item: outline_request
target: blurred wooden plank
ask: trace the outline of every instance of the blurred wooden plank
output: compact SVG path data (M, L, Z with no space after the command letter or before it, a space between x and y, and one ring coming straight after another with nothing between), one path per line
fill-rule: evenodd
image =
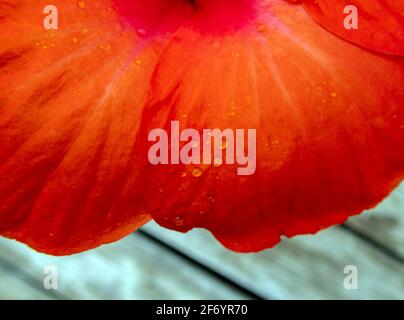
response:
M144 238L140 235L132 235L121 241L92 251L69 257L56 258L37 253L18 243L4 239L0 239L0 254L2 258L18 266L37 280L40 285L43 280L43 268L48 265L56 265L59 270L59 290L62 295L71 299L241 299L246 298L243 294L236 292L230 287L212 278L201 269L196 268L183 260ZM15 274L5 274L0 284L0 291L3 297L7 298L10 287L17 280ZM21 288L17 287L12 296L30 296L29 292L20 292Z
M4 266L0 261L0 300L42 300L51 298L46 293L36 289L31 286L26 282L18 277L15 276L15 272L7 266Z
M185 235L166 230L154 224L150 224L144 228L149 232L189 255L190 256L259 295L264 297L282 299L404 299L404 266L373 247L340 228L336 227L323 231L314 236L302 236L284 240L281 244L270 250L255 254L244 255L233 253L223 248L205 230L194 230ZM344 276L343 270L346 265L356 265L359 272L359 290L346 290L343 284Z
M360 216L352 218L347 224L354 229L359 231L364 234L396 252L404 259L404 182L400 187L393 192L383 203L376 208L368 211Z

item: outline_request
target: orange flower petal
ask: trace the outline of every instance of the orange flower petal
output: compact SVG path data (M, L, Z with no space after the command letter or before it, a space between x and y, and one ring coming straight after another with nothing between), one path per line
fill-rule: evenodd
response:
M253 19L237 27L237 31L222 30L218 33L200 21L216 21L209 18L210 11L204 11L197 14L178 31L159 59L152 83L153 90L144 113L139 146L146 168L143 172L147 209L160 225L185 232L194 227L208 228L226 247L243 252L257 251L276 245L281 237L314 232L334 224L343 223L348 217L376 205L404 178L404 64L402 60L373 54L336 37L316 24L301 6L281 1L267 1L260 5ZM170 132L170 121L180 120L181 129L194 128L202 135L202 129L257 129L257 171L252 176L237 176L238 165L149 165L145 157L152 144L147 142L147 136L152 129L163 128Z
M404 56L404 2L393 0L322 0L304 0L305 7L312 17L324 27L341 37L354 43L378 52ZM358 29L346 29L344 22L352 11L349 10L345 12L345 7L354 5L358 11Z
M150 216L139 209L137 173L134 164L136 156L134 145L152 70L174 20L173 15L178 11L178 22L186 10L171 11L167 18L170 22L166 24L161 11L156 12L164 29L153 29L154 38L135 29L133 23L149 21L149 16L136 18L136 12L128 11L121 15L122 1L89 1L55 0L51 3L58 8L60 16L59 30L50 31L44 30L42 12L48 1L28 0L7 0L0 3L1 28L4 35L0 52L0 234L26 243L39 251L60 255L75 253L114 241L128 234L149 220ZM131 1L135 4L144 1Z

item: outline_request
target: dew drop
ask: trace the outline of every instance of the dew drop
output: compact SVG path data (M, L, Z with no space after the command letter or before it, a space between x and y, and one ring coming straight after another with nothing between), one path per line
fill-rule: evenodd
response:
M146 36L147 33L145 29L140 28L137 30L137 34L142 37Z
M192 175L197 178L202 176L202 172L203 173L201 169L199 168L194 168L192 171Z
M223 162L222 158L218 157L214 159L214 167L218 167L222 166Z
M178 216L176 217L175 217L174 221L176 226L183 226L184 224L184 219L182 217Z
M260 24L257 26L257 30L260 32L265 32L266 30L266 26L264 24Z

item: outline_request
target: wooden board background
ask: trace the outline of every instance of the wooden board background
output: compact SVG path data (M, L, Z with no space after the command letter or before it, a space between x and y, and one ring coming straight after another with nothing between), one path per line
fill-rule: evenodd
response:
M0 299L260 299L404 299L404 184L378 207L348 221L346 225L334 227L312 236L302 236L285 240L273 249L256 254L240 255L224 249L207 231L195 230L185 235L163 229L152 223L121 241L92 251L69 257L57 258L36 253L23 245L6 239L0 239ZM57 266L59 271L59 289L52 291L45 290L43 285L44 267L49 265ZM356 265L359 272L359 290L346 290L343 285L345 265Z

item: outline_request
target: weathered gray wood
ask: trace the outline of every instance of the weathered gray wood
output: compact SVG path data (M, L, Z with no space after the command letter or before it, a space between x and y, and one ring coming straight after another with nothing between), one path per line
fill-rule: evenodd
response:
M143 229L168 243L204 264L218 271L229 278L234 280L261 296L288 299L322 299L326 298L337 299L404 299L404 266L350 233L336 227L321 232L313 236L302 236L284 240L281 244L274 248L257 254L243 255L233 253L223 248L206 232L202 230L194 230L187 234L174 233L151 223ZM359 290L346 290L343 284L344 275L343 270L346 265L354 265L358 267L359 273Z
M396 190L380 205L376 208L368 211L360 216L352 218L347 224L353 228L363 233L379 242L385 246L392 249L404 258L404 183Z
M36 289L31 286L26 282L22 279L15 276L14 270L4 266L0 262L0 300L32 300L30 299L41 300L48 299L50 298L47 294Z
M0 239L0 254L2 258L18 266L37 280L39 285L43 283L43 268L48 265L54 265L59 268L60 286L59 291L62 295L71 299L213 299L241 299L246 297L202 271L190 265L182 259L171 254L157 245L138 235L132 235L117 243L105 246L95 250L70 257L58 258L36 253L25 246L6 239ZM8 273L3 275L0 284L0 295L4 298L20 297L30 297L31 293L18 286L19 280L16 273ZM16 286L12 293L8 297L10 286ZM40 293L35 295L33 292L31 298L38 297L43 298ZM44 288L42 293L46 293Z

